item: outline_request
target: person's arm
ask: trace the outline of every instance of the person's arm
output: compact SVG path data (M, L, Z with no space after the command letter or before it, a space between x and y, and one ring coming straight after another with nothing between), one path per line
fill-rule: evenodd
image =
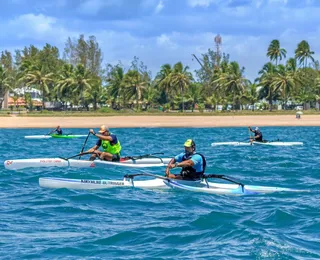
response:
M51 130L48 134L49 135L56 131L58 129L53 129L55 130Z
M165 173L168 178L170 175L170 169L174 168L175 167L175 163L176 163L175 157L173 157L168 164L166 168L166 169Z
M254 132L250 126L248 126L249 130L252 132Z
M110 142L114 140L113 139L112 136L107 136L97 133L95 133L93 129L90 129L90 133L95 136L101 140L110 141Z
M89 152L93 152L99 148L99 147L100 146L96 145L94 146L85 152L91 153Z
M256 139L261 138L261 134L258 134L258 135L253 138Z
M194 162L190 159L188 160L186 160L179 163L175 163L175 167L192 167L194 166Z

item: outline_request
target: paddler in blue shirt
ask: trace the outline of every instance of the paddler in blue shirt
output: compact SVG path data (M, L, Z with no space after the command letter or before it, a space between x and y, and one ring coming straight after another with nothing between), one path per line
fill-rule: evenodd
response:
M86 152L94 152L90 158L91 161L95 160L98 155L101 160L110 161L120 161L121 144L116 135L111 133L108 127L104 125L102 125L99 130L99 134L96 134L93 129L90 129L90 133L97 137L99 140L95 143L97 144ZM103 149L103 152L102 152L98 150L101 145Z
M250 126L248 127L250 131L254 133L254 137L251 137L250 135L250 141L252 142L254 141L259 142L263 142L263 137L262 133L258 127L255 128L255 130L252 130L252 129Z
M63 133L62 128L61 130L60 126L57 126L57 128L53 130L49 133L49 135L55 132L58 134L56 135L62 135Z
M185 151L172 158L168 165L166 169L166 176L173 179L193 180L197 180L201 179L205 171L206 165L206 161L203 155L196 153L196 144L192 139L188 139L184 144ZM170 169L176 168L177 167L183 168L179 174L174 174L170 173Z

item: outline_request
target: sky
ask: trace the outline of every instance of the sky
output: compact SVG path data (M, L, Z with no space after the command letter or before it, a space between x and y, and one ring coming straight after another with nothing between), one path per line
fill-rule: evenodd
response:
M83 33L87 39L90 35L95 35L103 53L103 64L111 63L115 65L119 61L126 66L130 65L135 55L152 71L153 78L160 69L160 66L166 63L174 64L180 61L192 72L200 66L192 56L194 54L199 57L210 48L214 49L214 38L218 33L222 38L222 51L230 55L230 60L239 62L240 66L245 66L245 76L251 80L256 78L260 69L268 60L266 54L268 46L273 39L278 39L282 48L287 49L287 56L292 57L299 42L303 40L308 41L316 59L320 60L320 25L319 21L320 5L320 0L53 0L0 0L0 51L20 49L31 44L41 48L47 43L58 47L62 54L65 43L68 37L77 38Z

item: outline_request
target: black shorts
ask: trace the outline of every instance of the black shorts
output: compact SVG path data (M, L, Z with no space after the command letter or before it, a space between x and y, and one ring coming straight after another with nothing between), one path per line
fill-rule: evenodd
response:
M203 174L204 173L192 173L188 172L190 173L184 174L182 171L181 173L177 175L182 176L183 180L200 180L202 178Z
M119 162L120 160L120 154L119 153L117 154L113 154L112 157L112 161Z

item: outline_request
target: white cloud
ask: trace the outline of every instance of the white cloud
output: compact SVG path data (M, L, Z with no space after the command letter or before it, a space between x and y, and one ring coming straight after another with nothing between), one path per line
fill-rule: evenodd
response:
M232 1L228 0L188 0L188 5L192 7L198 7L196 6L204 7L208 7L212 4L224 4L224 5L229 3Z
M161 34L161 35L157 37L156 42L157 40L157 45L160 46L173 49L177 48L177 44L176 44L171 40L169 36L165 34Z
M158 4L155 9L155 13L159 13L164 7L164 5L162 1L163 0L160 0Z
M288 2L288 0L269 0L269 3L278 3L286 5Z
M24 14L13 19L7 22L1 22L0 26L2 29L0 33L0 38L11 38L26 39L27 45L31 43L29 39L33 40L42 41L45 43L48 42L53 45L58 44L65 41L68 36L72 37L76 34L71 31L66 29L61 25L59 24L57 19L53 17L43 15L43 14L36 15L31 13L32 14Z
M14 19L9 22L9 27L17 28L18 30L19 26L22 26L21 31L16 33L22 37L30 33L31 32L38 34L42 34L47 32L51 30L53 25L56 23L56 19L52 17L46 16L42 14L37 15L31 14L24 14Z
M106 7L117 6L121 6L122 2L122 0L107 0L109 1L101 0L84 0L86 1L82 2L78 8L78 11L83 14L90 15L95 15L101 10Z

